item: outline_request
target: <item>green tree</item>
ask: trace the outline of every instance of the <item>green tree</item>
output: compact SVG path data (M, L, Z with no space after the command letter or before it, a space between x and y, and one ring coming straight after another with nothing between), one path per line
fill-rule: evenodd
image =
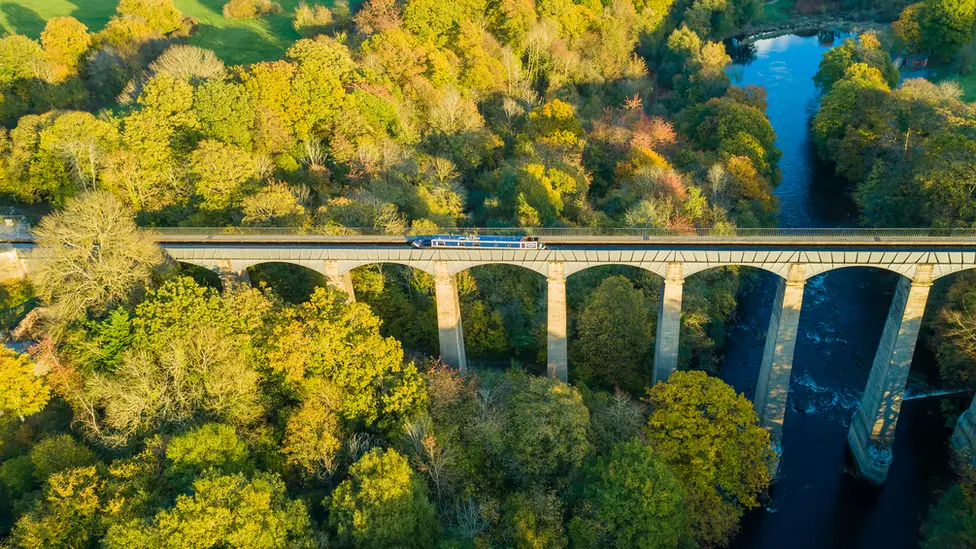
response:
M55 317L64 320L70 320L90 314L100 315L113 305L127 303L133 294L145 287L155 267L162 262L162 254L151 238L136 227L131 212L109 193L96 192L86 194L68 201L63 210L45 217L34 232L40 262L30 275L39 295L51 303Z
M617 387L625 391L638 392L648 385L650 380L650 360L649 353L653 339L651 332L650 313L641 290L635 288L627 278L618 275L607 278L594 290L577 320L578 340L574 346L577 376L588 384L606 387Z
M570 530L575 547L616 547L622 549L657 549L685 547L691 535L690 522L681 484L660 455L650 448L635 440L614 444L608 457L600 459L593 467L585 488L585 496L579 514L570 523Z
M773 456L768 433L758 425L758 419L751 403L742 395L736 395L733 389L720 380L697 371L673 373L667 383L660 383L648 392L650 414L644 433L647 443L669 466L684 488L692 532L696 541L704 545L721 545L728 542L737 529L738 520L746 510L759 505L758 497L770 483L770 464Z
M528 492L518 492L511 495L505 503L502 519L507 537L512 547L519 549L558 549L567 547L568 542L563 525L563 503L555 493L536 490Z
M925 5L922 1L905 7L896 21L892 23L892 29L898 40L908 48L911 52L920 52L924 46L923 28L925 9Z
M27 549L43 549L53 547L62 547L68 549L85 549L94 545L103 532L100 520L100 500L104 487L104 481L93 466L70 469L53 475L48 481L44 497L33 511L19 519L10 535L13 547Z
M40 412L47 404L50 398L50 390L44 380L34 374L33 365L26 357L4 347L0 352L0 416L16 416L22 420L26 417Z
M960 479L947 490L935 505L931 507L923 528L924 539L921 544L922 549L962 549L976 546L976 487L976 472L972 464L960 462Z
M590 423L588 411L579 392L571 386L556 380L533 376L520 372L508 372L496 390L499 394L498 411L502 415L497 459L507 480L517 486L551 485L560 481L580 466L590 450L587 435Z
M423 548L435 546L440 533L434 507L429 503L423 481L410 469L407 459L392 449L385 450L377 448L363 455L349 470L349 478L341 483L326 501L330 511L330 524L335 530L341 543L350 547L379 549L386 548Z
M200 129L205 138L214 139L238 146L248 150L251 148L254 123L254 114L249 96L241 84L215 79L202 83L195 92L193 108L200 125Z
M941 57L948 58L960 47L971 41L976 31L976 0L925 0L923 9L922 34L926 46Z
M176 486L189 486L195 477L214 470L222 474L233 474L247 471L250 467L248 450L246 445L238 436L234 427L229 425L208 423L172 438L167 445L165 453L168 464L167 473L173 478Z
M234 547L244 549L311 549L316 546L307 509L302 501L289 499L283 482L275 475L261 473L250 479L242 475L208 476L194 482L192 495L180 495L172 508L159 511L150 521L137 519L110 527L103 543L108 549L160 549L169 548L214 549L222 547Z
M874 68L880 72L890 88L896 87L900 79L899 73L892 63L889 53L883 49L880 42L876 36L866 32L856 39L845 40L843 44L827 51L821 59L818 70L814 78L814 82L822 92L827 93L836 82L844 77L848 69L856 63L861 63Z
M30 451L32 470L36 480L40 483L44 483L54 474L79 467L94 466L97 460L94 453L86 446L74 440L70 435L63 434L47 438L34 445Z

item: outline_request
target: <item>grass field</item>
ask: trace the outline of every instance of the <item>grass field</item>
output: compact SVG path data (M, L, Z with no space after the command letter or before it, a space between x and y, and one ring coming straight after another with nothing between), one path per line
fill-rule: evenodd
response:
M284 10L281 14L253 20L235 20L224 18L220 12L226 0L174 0L175 5L183 14L196 18L200 24L198 31L191 39L191 43L215 51L219 57L229 64L240 64L280 58L293 41L299 37L292 27L292 15L300 0L278 0ZM53 17L71 15L84 23L93 31L101 30L114 13L117 0L0 0L0 29L5 33L15 32L38 38L47 20Z
M794 9L795 0L776 0L771 2L765 2L763 6L763 16L759 22L763 22L776 23L786 21L792 18Z

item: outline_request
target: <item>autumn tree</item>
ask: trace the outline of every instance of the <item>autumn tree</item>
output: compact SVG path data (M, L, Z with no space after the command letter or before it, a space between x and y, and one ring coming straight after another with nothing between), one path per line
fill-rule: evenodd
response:
M13 416L18 417L22 420L26 417L41 411L47 403L50 397L50 390L44 380L34 374L33 365L26 357L4 347L0 352L0 416Z
M154 31L165 35L173 32L181 27L183 18L181 13L175 7L172 0L120 0L116 10L119 15L128 15L142 18Z
M201 207L208 210L221 210L239 205L243 199L246 191L245 184L252 180L256 174L255 162L248 152L238 147L217 141L204 140L200 142L189 158L189 172L194 179L196 187L195 193L201 198Z
M337 290L319 287L315 290L308 301L289 309L285 322L276 327L270 344L269 357L273 368L280 372L287 383L296 388L309 379L323 376L342 392L340 412L345 419L368 426L378 423L383 428L396 430L420 410L426 400L422 379L413 363L404 361L403 352L398 341L382 337L379 332L380 321L363 302L348 303L344 294Z
M429 502L423 482L409 466L407 459L394 450L375 449L363 455L350 469L349 478L341 483L326 502L330 511L330 524L335 530L341 543L349 547L374 548L423 548L435 546L440 533L434 508Z
M136 227L131 212L108 192L94 192L69 200L63 210L45 217L34 231L37 244L38 266L31 275L39 295L51 303L55 317L62 320L70 320L89 315L100 315L113 305L127 303L134 293L142 290L148 282L154 268L162 262L162 255L151 238Z
M48 20L40 38L46 54L56 63L64 67L68 73L76 73L82 58L92 45L92 38L86 26L73 17L58 17Z
M331 383L323 379L311 379L304 386L302 403L289 416L281 451L286 455L286 462L304 475L311 478L320 478L334 473L338 464L338 455L342 446L343 436L339 413L341 394Z
M684 489L692 535L697 542L704 545L722 545L728 542L737 530L739 520L745 511L759 505L758 497L770 482L770 464L773 456L768 433L760 427L751 402L720 380L698 371L673 373L667 383L659 383L647 393L650 413L644 432L647 443L671 469Z

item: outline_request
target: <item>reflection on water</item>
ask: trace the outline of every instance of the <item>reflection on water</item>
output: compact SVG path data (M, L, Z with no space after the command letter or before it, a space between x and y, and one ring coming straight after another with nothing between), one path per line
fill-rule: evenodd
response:
M903 404L888 481L882 490L873 488L853 476L846 449L846 433L861 398L898 276L875 269L844 269L815 277L807 282L799 327L784 432L784 451L779 482L774 486L767 506L746 516L733 547L750 549L807 548L915 548L918 544L920 525L935 489L944 484L947 470L949 433L939 409L940 395L911 399ZM818 105L818 94L812 80L824 51L851 35L829 32L765 38L748 45L737 44L731 53L737 64L730 71L737 85L763 85L768 91L768 113L778 137L777 144L782 151L782 181L775 191L780 201L780 225L786 227L833 227L855 225L857 212L844 181L834 177L831 168L818 162L808 124ZM749 398L753 398L776 281L772 275L766 275L755 290L741 298L738 321L730 327L722 378ZM912 369L915 375L931 368L931 357L919 347ZM909 387L909 394L922 394L920 389Z

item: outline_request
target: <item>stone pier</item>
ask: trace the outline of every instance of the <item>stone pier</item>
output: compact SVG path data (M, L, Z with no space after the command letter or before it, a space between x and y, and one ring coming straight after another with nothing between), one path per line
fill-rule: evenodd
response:
M435 291L439 337L440 354L443 361L447 364L462 370L466 369L466 361L461 320L460 307L456 279L450 272L449 263L437 260L434 264L435 276Z
M959 416L951 440L951 444L953 448L960 456L976 466L976 398L974 398L970 407Z
M324 261L324 272L329 286L344 292L348 297L348 302L355 302L355 294L350 271L340 274L339 269L338 262L334 261Z
M548 336L547 359L547 368L549 377L559 379L564 382L568 381L567 321L566 284L563 263L559 262L553 262L548 264L547 293L547 326Z
M754 404L761 426L769 432L776 455L773 465L773 472L778 471L782 439L783 425L789 391L797 331L801 312L805 281L805 265L794 264L789 267L787 280L779 280L771 315L754 400Z
M848 443L860 472L865 479L873 484L880 485L886 478L892 455L892 447L899 413L925 307L932 282L933 265L921 264L916 269L914 277L910 280L904 277L899 280L863 396L848 433Z
M667 264L667 274L663 282L657 322L652 377L652 386L660 381L666 381L677 368L678 364L679 342L683 290L683 269L681 263L673 262Z
M216 267L215 271L220 278L223 289L226 290L234 283L250 283L249 275L246 267L238 267L234 265L234 261L230 260L221 260L216 263Z

